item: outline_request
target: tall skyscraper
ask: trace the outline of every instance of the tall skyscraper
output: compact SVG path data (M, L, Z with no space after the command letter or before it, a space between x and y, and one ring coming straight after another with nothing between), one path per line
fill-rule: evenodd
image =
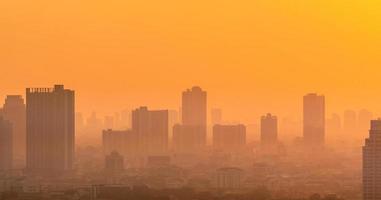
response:
M207 93L199 87L195 87L187 90L182 93L182 100L181 115L182 125L175 125L173 128L173 137L174 145L175 149L189 153L194 153L201 150L205 147L206 143L207 133Z
M168 149L168 134L169 136L168 127L168 110L159 110L151 111L146 107L141 107L132 111L132 131L137 134L138 142L139 153L145 156L160 155L166 153Z
M304 141L306 145L320 146L325 144L325 98L323 95L311 94L306 94L303 99L303 129Z
M238 151L245 147L246 143L246 128L243 124L240 124L236 125L214 125L213 130L213 145L214 149L218 150L227 151Z
M51 173L68 171L73 169L74 154L75 126L75 108L74 91L66 89L65 90L63 85L55 85L54 88L26 88L27 138L27 170L32 173L47 174Z
M277 117L272 115L269 113L266 115L261 117L261 143L264 145L274 145L277 143L278 139L278 124Z
M0 170L7 170L12 169L13 155L13 141L12 134L13 136L12 126L11 122L0 117Z
M13 131L13 163L15 168L21 168L25 167L26 153L26 110L23 97L19 95L8 95L5 100L3 108L3 114L4 118L12 123Z
M186 90L182 94L182 124L185 125L190 125L205 126L205 130L206 129L207 119L207 93L204 91L199 87L196 86L191 89Z
M376 120L371 120L371 127L369 133L369 137L365 140L365 144L363 147L363 200L381 200L381 161L380 163L381 157L381 119Z

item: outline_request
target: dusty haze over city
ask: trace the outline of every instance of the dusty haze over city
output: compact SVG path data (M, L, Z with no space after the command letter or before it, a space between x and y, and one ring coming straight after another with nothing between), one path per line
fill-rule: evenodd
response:
M169 0L66 0L62 1L40 0L2 0L0 7L0 200L67 200L279 200L381 200L381 165L377 163L381 158L381 91L380 87L381 63L381 2L374 0L196 0L189 1Z

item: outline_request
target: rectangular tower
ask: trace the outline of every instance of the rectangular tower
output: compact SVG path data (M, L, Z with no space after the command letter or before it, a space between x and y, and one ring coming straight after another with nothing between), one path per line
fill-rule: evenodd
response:
M24 100L21 95L8 95L5 100L3 107L3 115L5 119L11 122L13 127L13 156L14 160L13 163L15 168L25 168L26 152L26 110Z
M183 136L180 134L176 134L179 136L184 138L195 137L189 140L191 142L197 142L200 144L189 144L189 146L199 147L203 148L206 144L207 130L207 93L199 87L196 86L191 89L188 89L182 93L182 122L183 128L179 128L176 130L185 130L181 132L193 132L192 136Z
M381 200L381 161L380 163L381 157L381 119L376 120L371 120L371 128L369 132L369 137L365 140L365 144L363 147L363 200Z
M66 89L65 90L63 85L55 85L54 88L26 88L26 111L27 115L26 119L27 135L27 171L34 173L52 173L73 170L74 154L75 118L74 91Z
M272 115L269 113L266 115L261 117L261 129L260 127L261 133L261 143L264 145L273 145L277 144L278 136L278 130L277 117Z
M246 144L246 128L243 124L240 124L236 125L214 125L213 128L213 145L214 149L218 150L227 151L237 151L244 148Z
M309 146L311 145L316 146L320 146L324 145L325 141L325 97L321 95L313 94L306 94L303 99L303 135L305 144Z
M132 131L137 134L138 142L138 153L145 156L161 155L167 152L168 146L168 138L169 134L168 127L168 110L159 110L151 111L146 107L141 107L132 111Z

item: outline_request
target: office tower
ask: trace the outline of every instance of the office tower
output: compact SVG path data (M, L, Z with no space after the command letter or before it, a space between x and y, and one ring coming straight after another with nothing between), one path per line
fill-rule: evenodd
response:
M357 114L355 111L351 110L346 110L344 111L343 124L343 130L347 137L348 138L353 138L354 134L355 136L357 132ZM351 137L348 137L349 136Z
M215 108L211 110L211 124L213 125L217 124L221 124L222 122L222 110L220 109Z
M245 126L241 124L237 125L218 125L218 124L213 126L213 145L214 149L219 150L232 152L230 151L238 151L246 146L246 128Z
M114 151L107 155L106 154L105 161L105 170L108 172L113 172L111 173L120 172L124 170L124 160L123 156L119 153L115 151Z
M278 126L277 117L272 115L269 113L266 115L261 117L261 141L262 145L276 145L278 141Z
M381 150L381 119L376 120L372 120L368 138L365 140L365 144L363 147L363 200L380 200L381 198Z
M166 153L168 148L168 110L159 110L151 111L146 107L141 107L132 111L132 131L137 135L138 139L139 153L144 156L160 155Z
M12 125L10 121L6 120L2 117L0 117L0 170L8 170L12 169L13 155L13 139L12 135L13 135Z
M3 117L12 123L13 131L13 159L14 157L13 163L15 168L21 168L25 167L26 153L26 110L23 97L19 95L8 95L5 100L3 108Z
M135 156L137 152L137 135L130 130L115 130L109 129L103 131L102 140L104 154L107 155L113 152L117 152L126 158L130 158L135 157Z
M27 170L32 173L45 174L68 171L73 169L74 153L75 127L75 118L74 91L65 89L63 85L55 85L54 88L26 88L27 138Z
M303 99L303 131L304 141L307 147L312 147L309 145L318 146L324 145L325 141L325 97L321 95L313 94L306 94Z
M215 183L217 188L220 189L236 189L241 188L243 179L243 170L239 168L229 167L225 167L227 168L223 168L217 169L217 170L215 178Z
M190 125L205 126L206 128L207 120L207 93L201 89L202 88L196 86L183 92L182 97L182 124L185 125Z
M205 148L206 144L207 130L207 93L199 87L195 87L187 90L182 93L182 100L181 115L182 125L175 125L173 128L173 140L175 149L179 153L195 153L200 151Z

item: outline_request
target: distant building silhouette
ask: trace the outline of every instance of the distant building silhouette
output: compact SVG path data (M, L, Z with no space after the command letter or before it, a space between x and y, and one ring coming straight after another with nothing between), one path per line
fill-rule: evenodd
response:
M222 110L220 109L215 108L211 110L211 124L213 125L217 124L221 124L222 122Z
M365 144L363 147L363 200L379 200L381 197L381 162L380 164L381 156L381 119L376 120L371 120L371 127L369 133L369 137L365 140Z
M24 99L19 95L8 95L5 100L3 108L3 113L4 119L8 120L12 123L13 131L13 149L14 167L21 168L25 168L26 154L26 108L24 103Z
M0 170L8 170L12 169L13 157L13 134L12 125L10 121L3 119L3 117L0 117Z
M168 128L168 110L157 110L151 111L146 107L141 107L132 111L132 131L137 134L138 142L139 153L145 156L160 155L165 154L168 149L168 137L169 133Z
M109 129L103 131L102 140L104 155L108 155L113 152L117 152L123 156L125 158L131 158L135 157L138 150L137 147L138 141L137 134L134 133L130 130L115 130Z
M173 139L175 150L182 153L188 152L189 153L195 153L205 148L206 144L207 130L207 93L199 87L195 87L187 90L182 93L182 99L181 116L182 124L175 125L173 128Z
M245 126L241 124L237 125L217 125L219 124L213 126L213 145L214 149L218 150L229 151L229 152L233 151L237 151L245 147L246 143L246 128Z
M266 115L261 117L261 141L262 145L276 145L278 141L278 124L277 117L272 115L269 113Z
M182 97L182 124L185 125L190 125L205 126L206 128L207 120L207 93L201 89L202 88L196 86L183 92Z
M27 128L27 170L32 173L45 174L72 170L74 161L75 119L74 91L66 89L65 90L63 85L55 85L54 88L27 88L26 91Z
M311 147L310 145L316 146L320 146L324 145L325 141L325 97L315 94L306 94L303 99L303 132L304 140L305 144Z

